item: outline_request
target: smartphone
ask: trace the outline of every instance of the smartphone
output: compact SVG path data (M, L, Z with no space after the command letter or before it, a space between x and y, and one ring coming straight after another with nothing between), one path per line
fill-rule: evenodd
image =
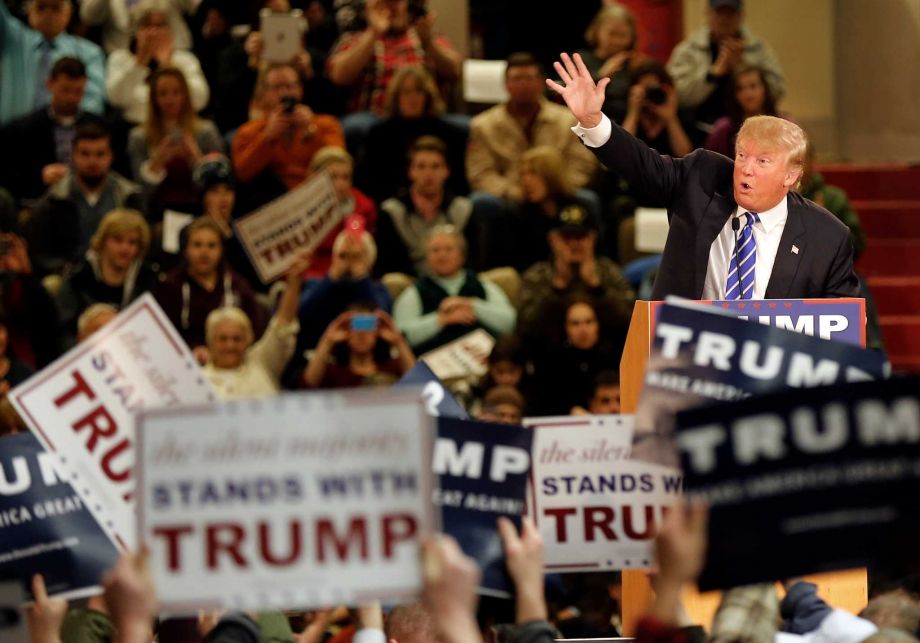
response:
M366 230L366 223L365 219L362 215L356 214L347 217L344 226L345 231L349 236L358 241L362 240L363 235Z
M372 332L377 329L378 320L375 314L371 313L356 313L351 315L351 330Z
M270 10L262 10L260 14L260 30L264 44L262 56L263 60L268 63L281 62L290 62L303 47L303 37L305 21L300 10L288 12L274 12Z

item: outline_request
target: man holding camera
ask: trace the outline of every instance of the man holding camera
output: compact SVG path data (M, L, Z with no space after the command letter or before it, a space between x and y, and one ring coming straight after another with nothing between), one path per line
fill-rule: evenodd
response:
M251 205L260 205L295 187L307 178L311 160L318 150L326 146L344 147L344 139L340 123L334 116L315 114L301 102L303 98L303 86L296 68L290 63L276 63L268 66L260 76L257 91L263 115L241 126L234 139L232 152L234 171L241 182L253 184L250 188L260 202Z

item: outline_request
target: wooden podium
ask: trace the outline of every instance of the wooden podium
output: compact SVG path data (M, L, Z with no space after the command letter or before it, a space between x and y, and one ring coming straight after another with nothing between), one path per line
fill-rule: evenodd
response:
M635 414L642 389L653 336L655 309L661 302L637 301L634 308L620 365L621 395L621 414ZM807 576L807 580L818 585L818 594L832 606L857 613L866 605L868 594L867 571L865 568ZM639 619L646 613L652 597L652 591L645 570L624 570L622 574L621 615L624 636L633 636ZM683 602L692 620L708 629L720 601L721 592L699 593L693 586L684 589Z

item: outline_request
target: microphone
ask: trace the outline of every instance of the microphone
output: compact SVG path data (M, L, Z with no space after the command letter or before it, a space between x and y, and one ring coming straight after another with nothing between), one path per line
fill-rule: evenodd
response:
M735 216L736 217L732 217L731 226L733 231L736 232L740 229L740 222L739 217Z

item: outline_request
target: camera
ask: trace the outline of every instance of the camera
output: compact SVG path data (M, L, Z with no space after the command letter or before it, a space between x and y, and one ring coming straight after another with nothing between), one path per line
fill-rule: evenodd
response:
M655 105L663 105L667 100L667 94L661 86L653 86L647 88L645 92L645 97L648 102Z
M289 114L293 112L297 104L297 99L293 97L284 97L281 102L284 112Z

